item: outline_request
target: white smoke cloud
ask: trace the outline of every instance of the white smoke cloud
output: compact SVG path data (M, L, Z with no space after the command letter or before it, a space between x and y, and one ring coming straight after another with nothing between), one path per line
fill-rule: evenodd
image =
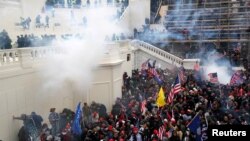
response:
M59 89L65 85L65 84L69 84L73 86L73 89L77 89L88 88L91 84L93 73L93 69L97 67L101 60L106 50L104 44L106 35L110 35L121 32L120 28L114 24L114 22L111 17L115 14L114 9L104 8L94 8L89 10L83 15L87 17L87 27L71 27L77 29L74 34L79 34L83 35L83 39L72 38L66 41L59 40L56 42L54 42L54 46L62 49L64 53L57 54L51 57L49 57L46 65L41 72L42 72L42 77L46 83L44 83L44 89ZM73 26L72 21L68 20L68 23L64 23L64 25L69 25Z
M221 84L228 84L230 82L231 76L231 71L232 67L229 61L227 60L220 60L219 64L218 62L219 56L218 52L214 51L208 53L208 60L207 58L204 62L204 71L205 75L209 80L208 74L211 73L217 73L218 79Z

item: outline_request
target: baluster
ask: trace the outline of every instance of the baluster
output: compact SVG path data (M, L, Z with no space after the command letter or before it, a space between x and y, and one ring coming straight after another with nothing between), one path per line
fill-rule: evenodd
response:
M3 54L4 53L0 52L0 60L1 66L2 66L4 62L3 59Z
M38 55L38 51L37 50L38 49L34 50L34 58L33 56L34 60L37 59Z
M10 58L10 53L8 53L10 52L6 53L6 62L9 63L10 63L11 59Z
M17 52L15 52L14 58L15 56L15 61L19 62L17 61L19 61L19 57Z
M14 62L13 56L12 52L7 53L9 54L9 62Z
M34 59L34 51L32 49L31 54L31 59Z
M3 62L6 63L7 61L7 57L5 56L7 56L5 52L3 55Z

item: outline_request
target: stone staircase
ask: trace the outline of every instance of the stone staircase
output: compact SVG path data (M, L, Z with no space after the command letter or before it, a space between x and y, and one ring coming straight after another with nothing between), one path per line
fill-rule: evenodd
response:
M157 47L142 41L136 40L135 40L131 42L131 46L136 50L135 57L135 67L136 69L140 69L141 68L141 64L147 60L148 59L157 60L158 65L162 66L160 67L162 68L166 68L171 69L175 67L180 67L182 64L185 69L193 69L194 66L197 61L200 62L200 59L184 59L180 58L161 49L160 49Z

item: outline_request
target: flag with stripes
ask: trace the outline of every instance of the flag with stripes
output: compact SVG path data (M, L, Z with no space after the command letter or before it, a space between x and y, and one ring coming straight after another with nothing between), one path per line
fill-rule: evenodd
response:
M150 74L154 76L159 77L159 75L155 68L149 68L148 70Z
M161 125L159 129L158 133L159 131L158 137L161 141L163 138L163 136L166 131L166 130L163 124L162 127Z
M143 63L142 62L141 69L141 70L145 70L148 69L148 63L150 59L149 59Z
M199 71L200 70L200 66L198 60L194 66L194 70L196 71Z
M178 73L180 80L182 84L186 82L185 75L185 69L182 65L178 70Z
M146 102L147 104L146 100L143 100L141 104L141 112L144 113L145 113L146 109Z
M181 86L179 77L178 74L173 85L172 86L170 93L169 93L167 101L169 104L173 102L174 96L176 94L180 92L181 90Z
M209 81L212 83L218 83L219 82L218 79L217 73L210 73L208 74L209 78Z
M236 71L232 76L230 81L230 85L236 85L244 83L243 82L243 77L241 76L241 72L240 71Z

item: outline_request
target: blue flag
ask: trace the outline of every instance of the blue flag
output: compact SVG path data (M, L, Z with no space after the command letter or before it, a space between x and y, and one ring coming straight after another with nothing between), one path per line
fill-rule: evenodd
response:
M197 133L197 129L200 128L201 122L199 115L197 114L187 126L190 130L192 132L196 134Z
M157 85L162 85L163 83L163 81L158 77L160 76L154 76L154 80L159 84Z
M81 106L81 102L79 102L78 106L77 106L75 115L72 127L72 130L73 134L80 135L82 132L80 121L82 114Z
M153 63L152 65L150 59L148 62L148 68L154 68Z

